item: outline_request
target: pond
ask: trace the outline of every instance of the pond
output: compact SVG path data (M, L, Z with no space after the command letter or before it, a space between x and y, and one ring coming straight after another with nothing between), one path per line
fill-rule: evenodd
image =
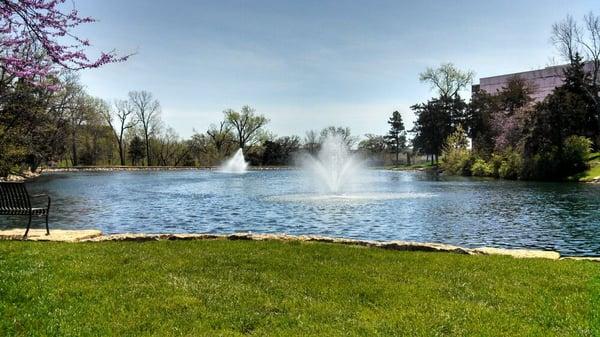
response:
M332 195L318 193L309 178L299 170L279 170L251 171L245 174L229 174L206 170L186 170L182 171L157 171L50 173L27 185L31 193L49 193L52 197L51 228L76 229L97 228L106 233L140 232L149 233L223 233L241 232L307 234L375 240L404 240L447 243L471 247L483 246L548 249L555 250L565 255L600 256L600 186L572 183L556 183L522 182L465 178L442 178L422 172L405 172L367 169L360 180L348 192ZM0 228L23 227L26 219L0 217ZM41 221L33 226L43 226Z

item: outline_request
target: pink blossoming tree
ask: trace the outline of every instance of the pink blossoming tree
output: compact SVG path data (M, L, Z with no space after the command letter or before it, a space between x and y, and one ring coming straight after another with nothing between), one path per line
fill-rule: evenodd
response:
M86 53L85 49L90 46L90 42L75 35L72 31L79 25L94 22L93 18L80 16L77 10L66 11L60 8L67 0L0 0L0 66L5 74L13 78L20 78L36 83L50 75L55 74L64 69L75 70L90 68L96 68L105 64L124 61L129 56L118 56L114 51L101 53L97 59L90 59Z

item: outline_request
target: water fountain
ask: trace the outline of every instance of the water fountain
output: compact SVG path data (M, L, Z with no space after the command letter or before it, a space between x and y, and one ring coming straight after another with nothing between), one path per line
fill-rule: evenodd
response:
M236 173L238 174L245 173L247 170L248 163L246 162L244 157L242 148L239 148L233 156L220 166L219 171L227 173Z
M374 179L373 171L366 169L364 160L351 153L347 144L343 138L334 135L327 137L321 145L320 150L316 156L310 155L304 156L300 162L308 182L313 184L315 193L278 195L269 199L282 202L303 202L332 203L338 206L340 202L347 203L380 202L385 200L427 198L434 196L429 193L401 192L389 192L373 191L372 186L377 183Z
M349 192L362 174L362 161L350 153L346 142L339 136L328 136L323 143L317 156L312 156L308 155L303 158L302 165L306 172L308 172L312 181L316 183L318 189L327 194L340 195L346 192Z

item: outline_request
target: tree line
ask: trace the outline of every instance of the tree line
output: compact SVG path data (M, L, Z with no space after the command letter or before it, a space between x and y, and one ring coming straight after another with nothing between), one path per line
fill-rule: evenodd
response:
M216 166L240 148L244 150L247 160L254 165L289 165L300 150L315 153L324 139L331 135L338 135L351 147L356 145L358 138L351 135L349 128L331 126L323 129L307 131L305 137L293 136L278 137L265 128L270 120L250 106L243 106L240 110L228 109L223 111L222 120L209 126L204 132L195 131L189 139L183 139L162 120L160 102L148 91L130 91L125 98L109 101L94 97L87 93L74 72L65 72L53 79L57 89L52 89L20 79L7 81L0 85L2 92L0 99L0 175L4 176L26 170L36 170L41 166L68 167L106 165L163 166Z
M331 135L340 137L349 145L382 164L391 156L392 162L409 164L421 154L449 173L519 179L560 179L584 170L589 152L600 150L600 42L600 18L589 12L580 23L570 16L552 26L552 41L568 64L564 74L565 82L542 101L536 103L531 96L535 89L525 80L515 77L496 93L474 91L468 103L461 95L473 79L473 72L460 70L450 63L427 69L420 76L421 81L430 85L437 96L411 107L417 118L413 128L406 130L400 111L394 111L388 120L389 132L384 135L367 134L361 142L348 128L333 126L318 130L308 130L304 137L294 136L278 137L266 129L269 120L250 106L223 111L223 118L202 132L196 132L188 139L183 139L161 119L161 104L151 93L143 90L129 92L124 98L110 102L93 96L86 92L77 75L78 70L127 60L131 55L121 56L109 51L93 59L85 53L90 42L73 34L72 28L95 21L81 16L75 11L64 11L64 1L0 1L3 37L0 41L0 177L28 169L36 170L41 166L120 165L168 166L215 166L239 148L243 149L248 160L255 165L288 165L298 151L316 153L324 139Z
M600 42L600 18L589 12L580 24L570 16L553 26L551 39L568 63L563 72L564 82L540 102L534 101L532 94L536 89L533 84L517 76L511 78L503 88L492 94L479 89L473 92L471 100L467 103L458 93L471 82L472 73L459 70L451 64L444 64L436 69L429 69L421 75L421 80L430 84L439 95L423 103L415 104L411 108L418 117L414 127L413 150L430 155L433 164L441 161L440 166L444 171L453 174L500 177L510 179L530 179L549 180L562 179L586 170L586 162L591 152L600 150ZM471 139L471 148L467 138Z

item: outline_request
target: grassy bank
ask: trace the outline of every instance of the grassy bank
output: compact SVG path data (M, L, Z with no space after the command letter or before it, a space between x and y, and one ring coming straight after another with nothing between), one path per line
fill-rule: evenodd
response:
M589 262L574 261L524 260L495 256L468 256L441 253L401 252L331 244L239 241L114 242L69 244L0 241L0 335L97 336L168 335L377 335L386 336L485 335L489 336L544 335L595 336L600 334L600 265Z
M404 171L420 171L431 170L435 170L437 169L437 165L432 165L432 164L428 162L428 163L409 165L395 165L385 166L384 168L389 170Z
M596 152L591 154L588 159L589 169L585 171L580 174L575 176L575 179L580 181L587 182L592 181L599 177L600 177L600 153Z

